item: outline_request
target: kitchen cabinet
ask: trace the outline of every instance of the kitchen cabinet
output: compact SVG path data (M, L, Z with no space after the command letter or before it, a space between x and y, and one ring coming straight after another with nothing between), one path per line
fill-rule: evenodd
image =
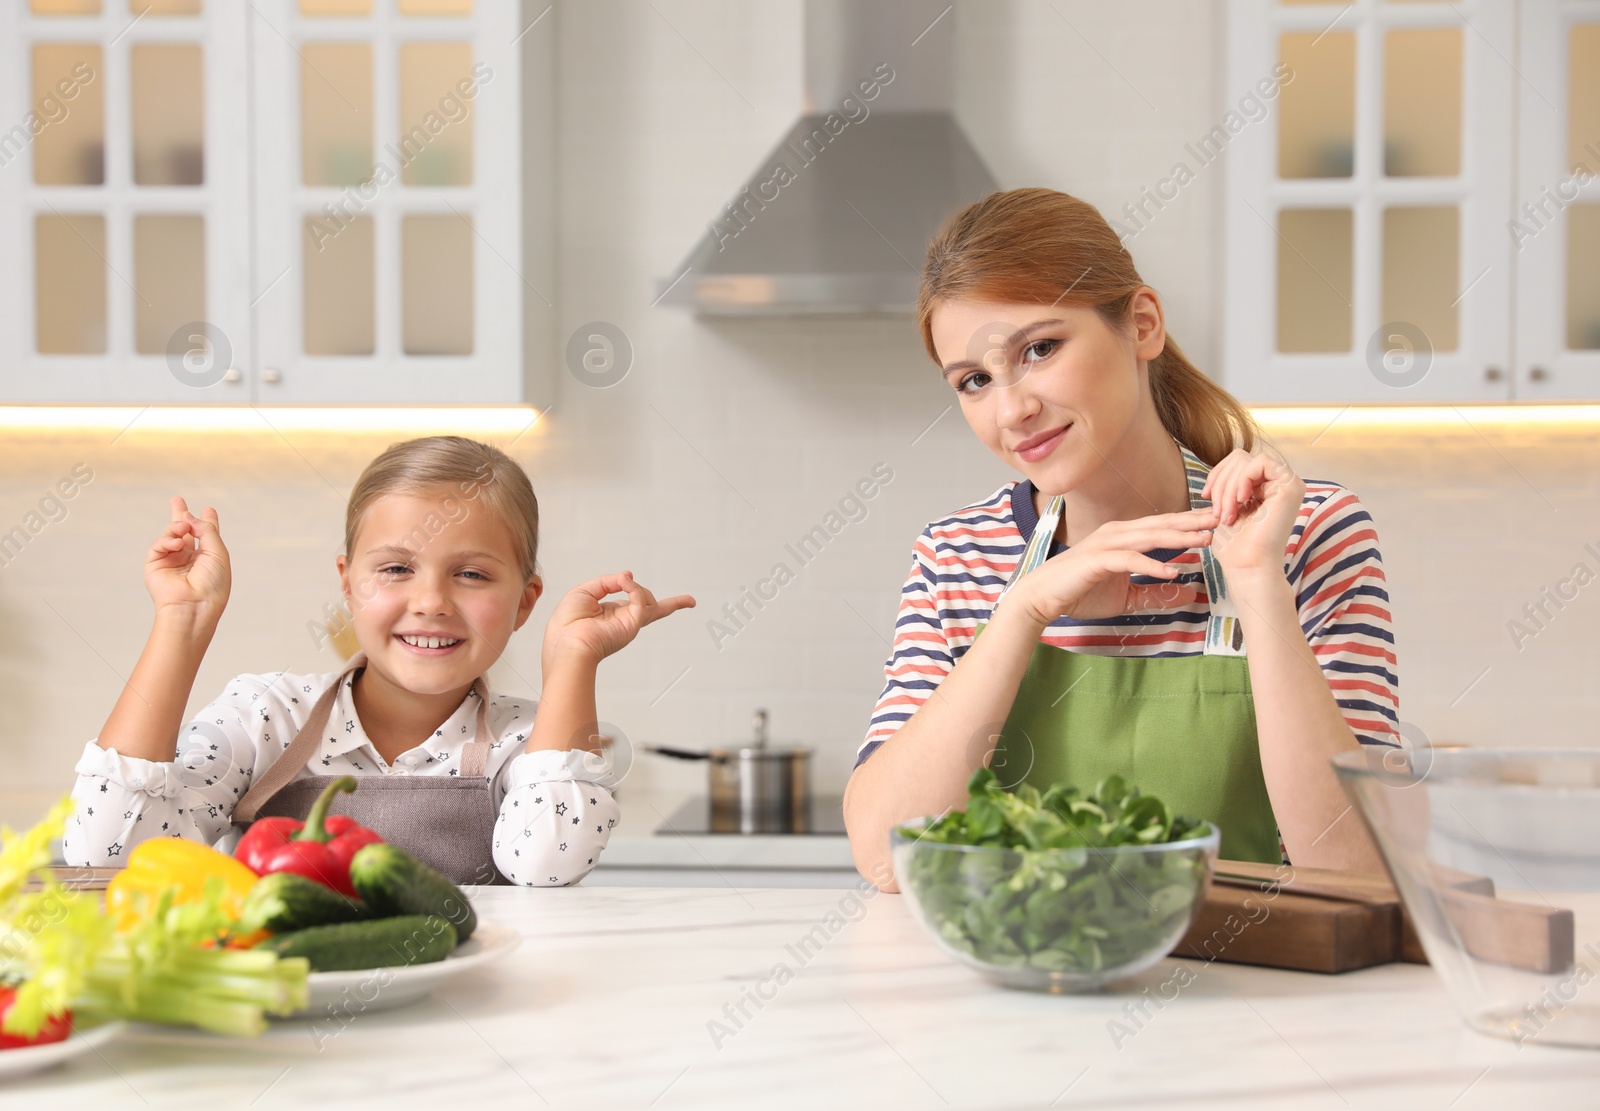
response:
M1226 175L1224 382L1247 403L1382 403L1593 399L1600 394L1600 170L1600 8L1558 0L1435 4L1366 0L1345 4L1231 0L1228 10L1227 102L1218 127L1187 149L1203 164L1220 158Z
M524 5L470 0L266 0L238 5L209 0L17 0L0 12L0 121L17 123L0 137L0 235L11 246L0 260L0 401L147 404L478 404L528 401L522 323L530 303L541 308L548 277L523 253L522 60L550 52L549 36L523 36ZM542 64L534 86L544 88L552 68Z
M1514 246L1518 287L1515 395L1533 399L1600 398L1600 7L1595 4L1525 0L1519 5L1521 56L1518 78L1517 212L1506 226Z

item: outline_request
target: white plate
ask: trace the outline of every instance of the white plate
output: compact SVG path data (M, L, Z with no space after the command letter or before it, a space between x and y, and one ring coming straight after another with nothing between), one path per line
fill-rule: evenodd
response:
M76 1030L64 1041L31 1047L0 1050L0 1078L9 1078L36 1072L98 1048L119 1034L126 1027L124 1022L116 1021L103 1024L81 1032Z
M369 1012L389 1009L413 1002L456 975L504 956L520 945L521 934L508 927L480 922L468 941L460 945L444 960L431 963L372 969L312 973L308 976L309 1006L302 1014L346 1018Z

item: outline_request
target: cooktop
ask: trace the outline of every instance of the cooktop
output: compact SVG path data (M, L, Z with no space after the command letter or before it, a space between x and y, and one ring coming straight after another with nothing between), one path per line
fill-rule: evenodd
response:
M713 812L709 798L703 796L690 799L672 813L656 831L656 835L695 834L786 834L839 836L846 832L842 814L842 796L817 796L812 798L806 811L798 816L800 820L791 822L787 815L753 816L742 822L739 813Z

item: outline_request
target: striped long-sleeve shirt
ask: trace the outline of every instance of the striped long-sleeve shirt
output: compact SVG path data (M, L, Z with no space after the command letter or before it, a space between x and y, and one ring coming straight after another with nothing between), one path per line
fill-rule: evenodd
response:
M1386 581L1372 519L1354 493L1335 482L1307 479L1304 498L1286 549L1286 576L1294 588L1300 624L1351 729L1362 744L1399 744L1398 675ZM972 644L978 625L987 621L1037 522L1032 483L1024 480L1004 485L990 497L927 526L915 544L911 572L904 586L885 681L857 759L858 766L913 715ZM1198 552L1155 549L1147 555L1183 568L1175 582L1197 587L1197 600L1181 608L1092 620L1061 617L1044 630L1041 643L1088 654L1151 657L1202 655L1208 612ZM1185 449L1185 461L1192 479L1207 472L1204 464ZM1135 574L1133 583L1165 581ZM1051 554L1066 550L1058 542ZM1210 503L1195 497L1196 507Z

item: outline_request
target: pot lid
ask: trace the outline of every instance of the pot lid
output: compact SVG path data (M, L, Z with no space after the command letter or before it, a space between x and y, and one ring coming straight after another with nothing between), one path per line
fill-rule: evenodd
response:
M811 753L815 750L809 747L789 746L772 747L769 742L769 713L765 708L754 710L752 721L752 739L750 744L736 748L713 748L707 751L711 759L727 760L736 758L744 760L765 759L786 759Z

